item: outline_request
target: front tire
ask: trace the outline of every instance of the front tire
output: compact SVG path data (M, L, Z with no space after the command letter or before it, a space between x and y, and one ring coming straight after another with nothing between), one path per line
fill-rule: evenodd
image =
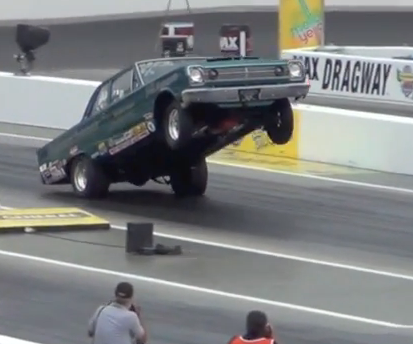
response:
M181 167L170 176L171 185L172 189L177 197L202 196L206 192L208 180L208 170L206 160L202 159L199 163L194 166L185 165Z
M172 150L176 150L188 144L192 136L193 130L193 124L192 119L188 111L182 108L178 101L174 101L166 108L163 117L163 130L165 141L168 147L172 149Z
M294 129L294 115L292 107L290 101L286 98L275 101L270 108L270 113L268 114L264 128L266 131L268 136L274 144L283 145L289 142L292 137Z
M70 172L71 183L75 194L80 197L90 199L97 199L106 197L108 194L110 183L102 168L91 159L85 156L82 156L75 159L71 165L71 174Z

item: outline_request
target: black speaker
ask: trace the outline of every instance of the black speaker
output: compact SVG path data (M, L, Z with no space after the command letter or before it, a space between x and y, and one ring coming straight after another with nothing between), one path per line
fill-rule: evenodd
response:
M18 24L16 28L16 42L19 47L23 53L27 53L31 52L48 43L50 36L50 31L46 28L37 26L33 26L24 24Z
M127 223L126 243L125 247L126 249L126 253L137 253L141 254L145 252L153 251L154 247L154 241L153 237L154 227L153 223Z

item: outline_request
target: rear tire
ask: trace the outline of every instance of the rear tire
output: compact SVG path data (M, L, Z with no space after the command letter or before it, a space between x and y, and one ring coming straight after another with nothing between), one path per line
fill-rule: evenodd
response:
M173 150L176 150L188 144L191 139L193 131L193 124L192 119L190 115L187 110L184 109L183 110L178 101L174 101L166 108L163 117L163 132L165 140L167 146Z
M289 100L286 98L275 101L270 108L270 112L267 116L264 126L268 136L274 144L283 145L289 142L292 137L294 129L294 115L292 107Z
M206 160L202 159L199 163L194 166L182 166L170 176L171 184L172 189L177 197L202 196L206 192L208 180L208 170Z
M97 199L106 197L108 194L110 183L108 177L104 173L101 167L91 159L85 156L76 157L71 166L70 179L75 194L80 197L90 199Z

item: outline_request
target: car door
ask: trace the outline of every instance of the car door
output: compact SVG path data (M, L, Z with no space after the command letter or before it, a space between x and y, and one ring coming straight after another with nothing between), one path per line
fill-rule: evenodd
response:
M71 148L72 152L78 150L90 155L94 153L99 142L105 139L109 135L106 131L105 122L106 124L110 117L110 82L106 82L100 86L96 93L92 98L86 110L82 120L76 127L75 131L71 137L72 141L75 146Z
M99 151L102 144L106 145L110 140L114 140L142 120L143 116L135 115L142 95L136 94L142 86L141 82L133 65L116 75L111 79L100 85L92 96L81 121L75 126L66 132L59 138L59 142L48 150L49 159L53 156L65 156L69 157L81 153L85 153L91 156L98 156Z
M142 82L134 66L113 77L110 87L110 105L108 109L108 115L106 118L107 126L110 126L110 137L108 137L109 150L111 146L115 146L123 140L128 140L128 135L132 135L131 130L145 120L144 114L148 112L148 108L144 103L144 94L142 91Z
M109 93L111 84L107 82L102 84L96 89L92 95L80 122L60 135L51 142L37 151L38 161L39 164L47 163L55 161L64 161L81 152L89 154L94 150L94 144L99 138L99 130L98 132L99 121L104 121L107 115L107 109L110 104L110 100Z
M139 85L133 84L134 68L131 67L121 72L113 77L103 85L93 101L87 109L83 120L80 124L76 140L80 143L84 151L90 155L93 155L101 150L102 144L106 145L107 141L122 134L125 130L129 130L125 121L125 117L134 105L134 100L133 93Z

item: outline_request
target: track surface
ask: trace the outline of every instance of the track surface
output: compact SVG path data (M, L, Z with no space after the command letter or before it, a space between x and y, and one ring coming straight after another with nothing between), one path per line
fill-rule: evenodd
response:
M74 271L16 259L2 258L0 262L1 271L7 276L0 285L0 301L2 306L0 316L0 331L16 336L29 338L34 341L40 341L46 344L67 343L77 344L90 342L85 338L86 328L86 321L97 304L109 300L114 285L120 279L100 275ZM142 306L146 322L150 325L150 342L163 344L226 343L230 333L242 332L243 314L252 307L249 303L203 295L197 293L156 286L152 284L135 282L138 298ZM336 323L327 319L322 322L310 318L304 319L298 315L283 310L282 315L275 309L263 307L273 319L279 323L278 330L279 336L283 343L357 343L364 344L371 343L386 344L390 342L407 344L412 343L407 334L378 328L361 326L348 323Z
M119 69L137 60L161 56L155 50L161 19L153 18L71 25L59 25L51 27L52 37L50 44L40 51L38 58L37 72L42 73L97 80L103 79ZM335 12L326 14L326 43L333 43L339 45L400 45L413 43L411 33L411 13L355 13ZM199 54L218 54L218 32L221 24L231 22L250 23L254 37L254 49L256 54L264 56L275 56L277 51L277 26L276 13L232 13L208 15L204 14L191 17L176 17L177 20L193 20L195 24L195 44ZM407 116L413 115L409 106L386 105L376 106L370 102L354 101L308 97L308 103L326 106L340 107L349 109ZM13 28L0 28L0 70L12 70L16 67L12 57L16 51Z
M186 254L182 257L128 258L123 253L124 232L114 230L107 233L66 234L53 237L37 236L3 236L0 241L0 250L8 250L206 287L340 313L340 318L231 299L135 281L139 300L143 305L151 330L151 344L224 343L236 331L242 331L245 312L252 308L263 308L270 314L277 327L282 343L389 344L411 344L412 329L401 329L342 318L345 314L405 325L413 325L411 279L346 270L255 253L237 251L158 237L157 241L183 245ZM128 221L155 220L158 231L262 249L408 274L412 274L413 246L412 220L413 194L409 193L345 185L325 181L211 165L211 179L207 198L198 202L176 202L167 188L149 185L142 190L118 187L108 201L84 202L73 198L67 188L45 188L39 184L34 157L36 142L2 137L0 148L0 204L14 207L72 205L88 209L111 220L114 224L123 225ZM0 333L47 344L86 343L85 332L87 318L97 304L110 298L113 286L120 278L84 273L2 256L0 260ZM100 79L133 60L153 56L152 44L156 39L159 21L132 20L119 23L100 23L52 27L53 41L39 56L39 67L43 72L95 79ZM339 44L401 44L410 42L411 14L337 14L327 14L328 42ZM275 54L275 32L268 28L276 27L273 13L237 17L239 22L250 22L256 38L256 51L265 55ZM215 50L219 23L236 20L230 15L221 15L214 18L200 15L195 21L200 44L208 53ZM327 172L327 176L362 181L368 181L412 189L413 179L362 171L344 171L339 175ZM0 29L0 63L3 69L12 69L13 35L11 29Z
M198 202L186 201L176 202L167 188L149 184L143 191L117 185L109 201L85 202L74 199L67 188L46 188L39 185L33 157L36 143L7 138L4 143L0 147L0 204L14 207L74 205L90 210L111 220L113 224L122 225L129 221L155 220L158 231L232 243L257 248L411 274L413 236L411 231L413 195L409 194L344 185L296 177L211 165L211 179L207 198ZM183 245L185 253L183 257L161 258L126 258L123 253L124 231L115 230L105 233L64 234L48 236L4 236L0 242L0 249L119 271L246 295L404 325L413 325L411 280L329 267L205 245L159 238L162 243ZM185 292L169 287L158 288L144 283L137 283L138 297L149 314L153 343L224 342L234 330L241 329L245 312L252 308L263 308L269 311L277 325L282 341L288 343L386 343L390 340L396 344L411 343L411 330L384 327L373 324L238 301ZM2 275L0 290L1 317L6 321L0 321L0 333L52 344L82 342L86 318L96 304L110 297L111 288L117 279L111 278L101 282L100 277L69 272L44 265L35 268L28 262L2 257L0 264ZM360 171L347 176L331 176L359 180L374 178L398 186L412 186L410 179L398 181L392 177ZM18 302L24 302L31 311L24 312L9 310ZM24 327L12 325L17 320ZM57 314L51 321L49 314Z

